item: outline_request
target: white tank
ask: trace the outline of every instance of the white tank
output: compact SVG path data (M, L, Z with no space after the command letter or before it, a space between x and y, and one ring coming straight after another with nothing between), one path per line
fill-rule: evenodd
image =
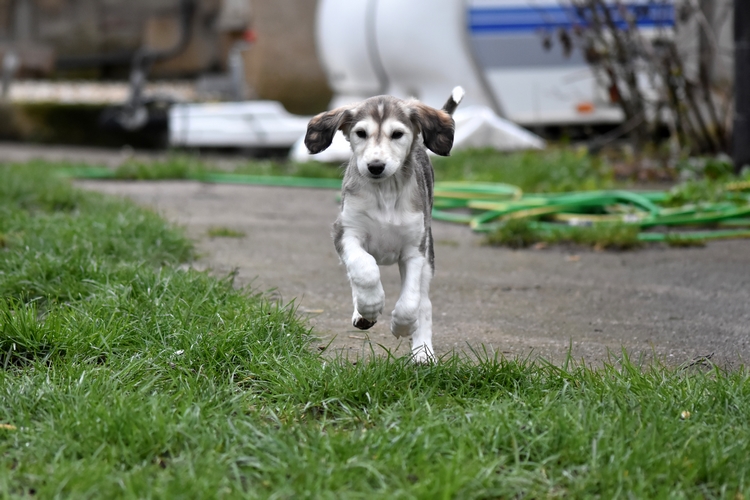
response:
M466 91L466 104L487 106L498 113L500 109L471 53L467 30L466 7L463 0L320 0L316 20L316 38L319 57L322 62L334 93L331 108L379 94L389 94L404 98L416 97L426 103L437 107L441 106L454 87L460 84Z
M316 18L316 41L318 54L328 77L328 81L334 93L330 108L358 101L371 96L385 93L386 89L385 75L379 62L374 40L375 19L373 13L377 5L377 0L319 0Z
M400 97L416 97L427 104L436 107L442 106L453 88L459 84L467 92L462 106L480 105L489 107L502 116L500 106L489 89L471 51L467 30L466 7L462 0L378 0L375 12L375 28L377 48L388 82L388 94Z

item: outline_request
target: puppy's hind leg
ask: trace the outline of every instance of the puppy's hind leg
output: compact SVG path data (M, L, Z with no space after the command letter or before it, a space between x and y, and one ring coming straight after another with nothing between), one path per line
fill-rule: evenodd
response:
M430 263L426 261L422 269L418 328L413 335L412 340L412 352L413 360L418 363L433 362L435 359L432 343L432 305L429 296L430 283L432 278L433 272Z
M398 338L411 336L417 331L419 323L419 311L421 299L421 294L422 270L425 264L425 258L421 255L416 255L399 261L399 268L401 276L401 290L399 298L392 313L391 326L391 333Z

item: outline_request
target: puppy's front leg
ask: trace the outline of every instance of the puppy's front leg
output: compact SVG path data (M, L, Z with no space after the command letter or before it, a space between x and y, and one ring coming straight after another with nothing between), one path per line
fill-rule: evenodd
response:
M391 330L394 336L399 337L406 337L410 336L417 330L419 318L419 312L421 297L421 280L422 270L425 265L425 259L423 255L418 254L403 259L399 261L399 268L402 283L400 296L392 313Z
M378 316L382 311L385 299L382 285L380 279L380 271L374 257L363 249L358 238L344 234L341 241L341 258L346 268L352 288L354 308L352 323L355 327L364 330L368 329L375 324Z

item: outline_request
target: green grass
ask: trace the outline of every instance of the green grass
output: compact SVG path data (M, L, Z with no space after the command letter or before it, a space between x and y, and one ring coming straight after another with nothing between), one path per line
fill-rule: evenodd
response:
M73 190L39 164L0 168L0 233L6 236L0 254L0 411L0 429L0 497L7 498L474 498L748 498L750 494L750 376L744 367L730 372L643 366L620 354L598 370L572 362L560 367L539 361L507 360L479 351L476 360L451 355L435 365L415 366L408 359L385 356L355 364L310 350L311 331L294 313L293 305L281 306L219 278L178 266L192 255L190 241L153 214L121 201Z
M487 235L486 240L488 244L498 246L505 246L516 249L529 247L538 243L554 245L570 244L593 248L599 250L631 250L643 246L643 242L639 241L638 236L640 228L634 225L620 224L606 224L587 226L562 226L558 228L544 230L537 227L534 222L527 219L510 219L497 229ZM688 246L689 241L685 239L673 238L667 242L676 241L675 246Z
M611 187L613 180L612 170L602 158L588 154L583 150L574 150L567 148L552 148L546 151L530 151L515 153L502 153L489 149L458 151L447 157L432 157L437 181L452 181L459 180L501 182L517 185L527 192L588 190ZM221 169L194 156L177 154L160 161L128 161L116 169L115 178L136 180L179 179L194 178L203 174L215 172L227 172L249 175L264 175L318 178L340 178L344 174L341 166L314 162L298 163L270 160L256 160L239 163L229 168Z
M665 242L668 246L676 248L704 247L706 244L706 239L686 238L679 235L673 235L667 234Z
M266 160L264 161L251 161L239 165L234 169L234 173L248 175L259 175L288 176L312 178L330 178L334 179L343 177L343 168L339 165L324 164L317 162L298 163Z
M486 238L486 242L491 245L498 246L506 246L515 249L527 248L535 244L545 242L545 233L536 229L527 219L510 219L497 229L488 234Z
M583 149L561 148L548 148L543 151L529 151L514 153L500 153L491 149L479 149L456 151L449 157L432 157L437 181L461 180L483 182L500 182L518 186L525 192L560 192L612 188L614 178L612 169L603 158L589 154Z
M238 163L230 167L220 168L202 160L196 156L177 154L173 154L162 160L147 161L131 160L124 163L115 170L115 178L127 180L156 180L197 178L204 174L215 173L230 173L248 175L285 176L316 178L338 178L342 176L343 170L335 166L315 162L299 163L270 160L255 160Z
M207 230L207 235L212 238L220 237L225 238L242 238L246 236L244 232L225 227L212 227Z
M201 174L210 172L214 170L204 163L199 158L187 155L172 155L163 160L146 161L138 160L128 160L115 169L115 178L125 180L164 180L173 179L177 180L188 179Z
M599 250L611 250L618 251L639 249L647 244L638 238L640 230L639 226L624 224L595 224L591 226L562 226L550 229L542 229L533 221L526 219L510 219L495 230L487 234L485 243L495 246L501 246L517 249L527 248L538 244L551 245L574 245ZM703 247L706 243L705 239L688 238L675 234L667 234L664 244L670 247L678 248Z

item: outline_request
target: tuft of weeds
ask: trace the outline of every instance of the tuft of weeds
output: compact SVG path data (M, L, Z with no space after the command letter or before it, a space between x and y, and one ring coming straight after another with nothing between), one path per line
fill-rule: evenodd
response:
M543 242L546 235L526 219L519 219L509 219L495 230L489 233L486 237L486 242L491 245L496 246L506 246L513 249L527 248L537 243Z
M664 204L668 206L677 206L706 203L726 202L743 205L748 202L747 187L750 180L750 171L746 171L739 176L735 176L731 160L715 159L692 158L684 163L693 167L684 167L681 171L682 181L671 189L668 197Z
M718 181L727 180L733 178L735 172L734 165L731 158L725 155L721 155L714 157L691 157L685 158L678 162L676 168L679 173L680 178L684 180L695 180L704 179L712 181Z
M172 155L166 159L153 161L133 160L126 161L115 170L115 178L126 180L143 180L190 179L212 170L197 157L188 155Z
M700 247L704 247L706 244L706 240L704 239L692 237L687 237L681 236L677 234L667 234L665 238L665 242L668 246L678 248Z
M640 248L644 244L637 238L640 230L637 225L621 224L596 224L589 226L568 227L554 231L548 237L547 242L560 244L569 242L574 244L592 247L597 250L630 250Z
M226 227L212 227L208 229L207 234L209 237L214 238L220 237L223 238L242 238L246 236L246 233L239 231Z
M526 219L509 219L497 229L487 235L486 242L491 245L500 246L505 246L515 249L526 248L538 243L544 243L550 245L558 245L571 244L584 246L599 250L628 250L640 248L643 244L638 238L639 230L637 226L625 224L597 224L590 226L562 226L558 228L541 228L533 221Z
M308 178L327 178L335 179L343 177L343 168L338 165L334 165L317 162L298 163L285 161L264 160L247 162L236 166L232 173L250 175L261 175L290 176Z
M734 202L738 204L742 204L746 203L746 198L740 193L734 193L726 189L725 183L706 179L685 181L675 186L669 191L667 199L663 202L666 207L678 207L686 205L705 203L716 203L722 201Z

